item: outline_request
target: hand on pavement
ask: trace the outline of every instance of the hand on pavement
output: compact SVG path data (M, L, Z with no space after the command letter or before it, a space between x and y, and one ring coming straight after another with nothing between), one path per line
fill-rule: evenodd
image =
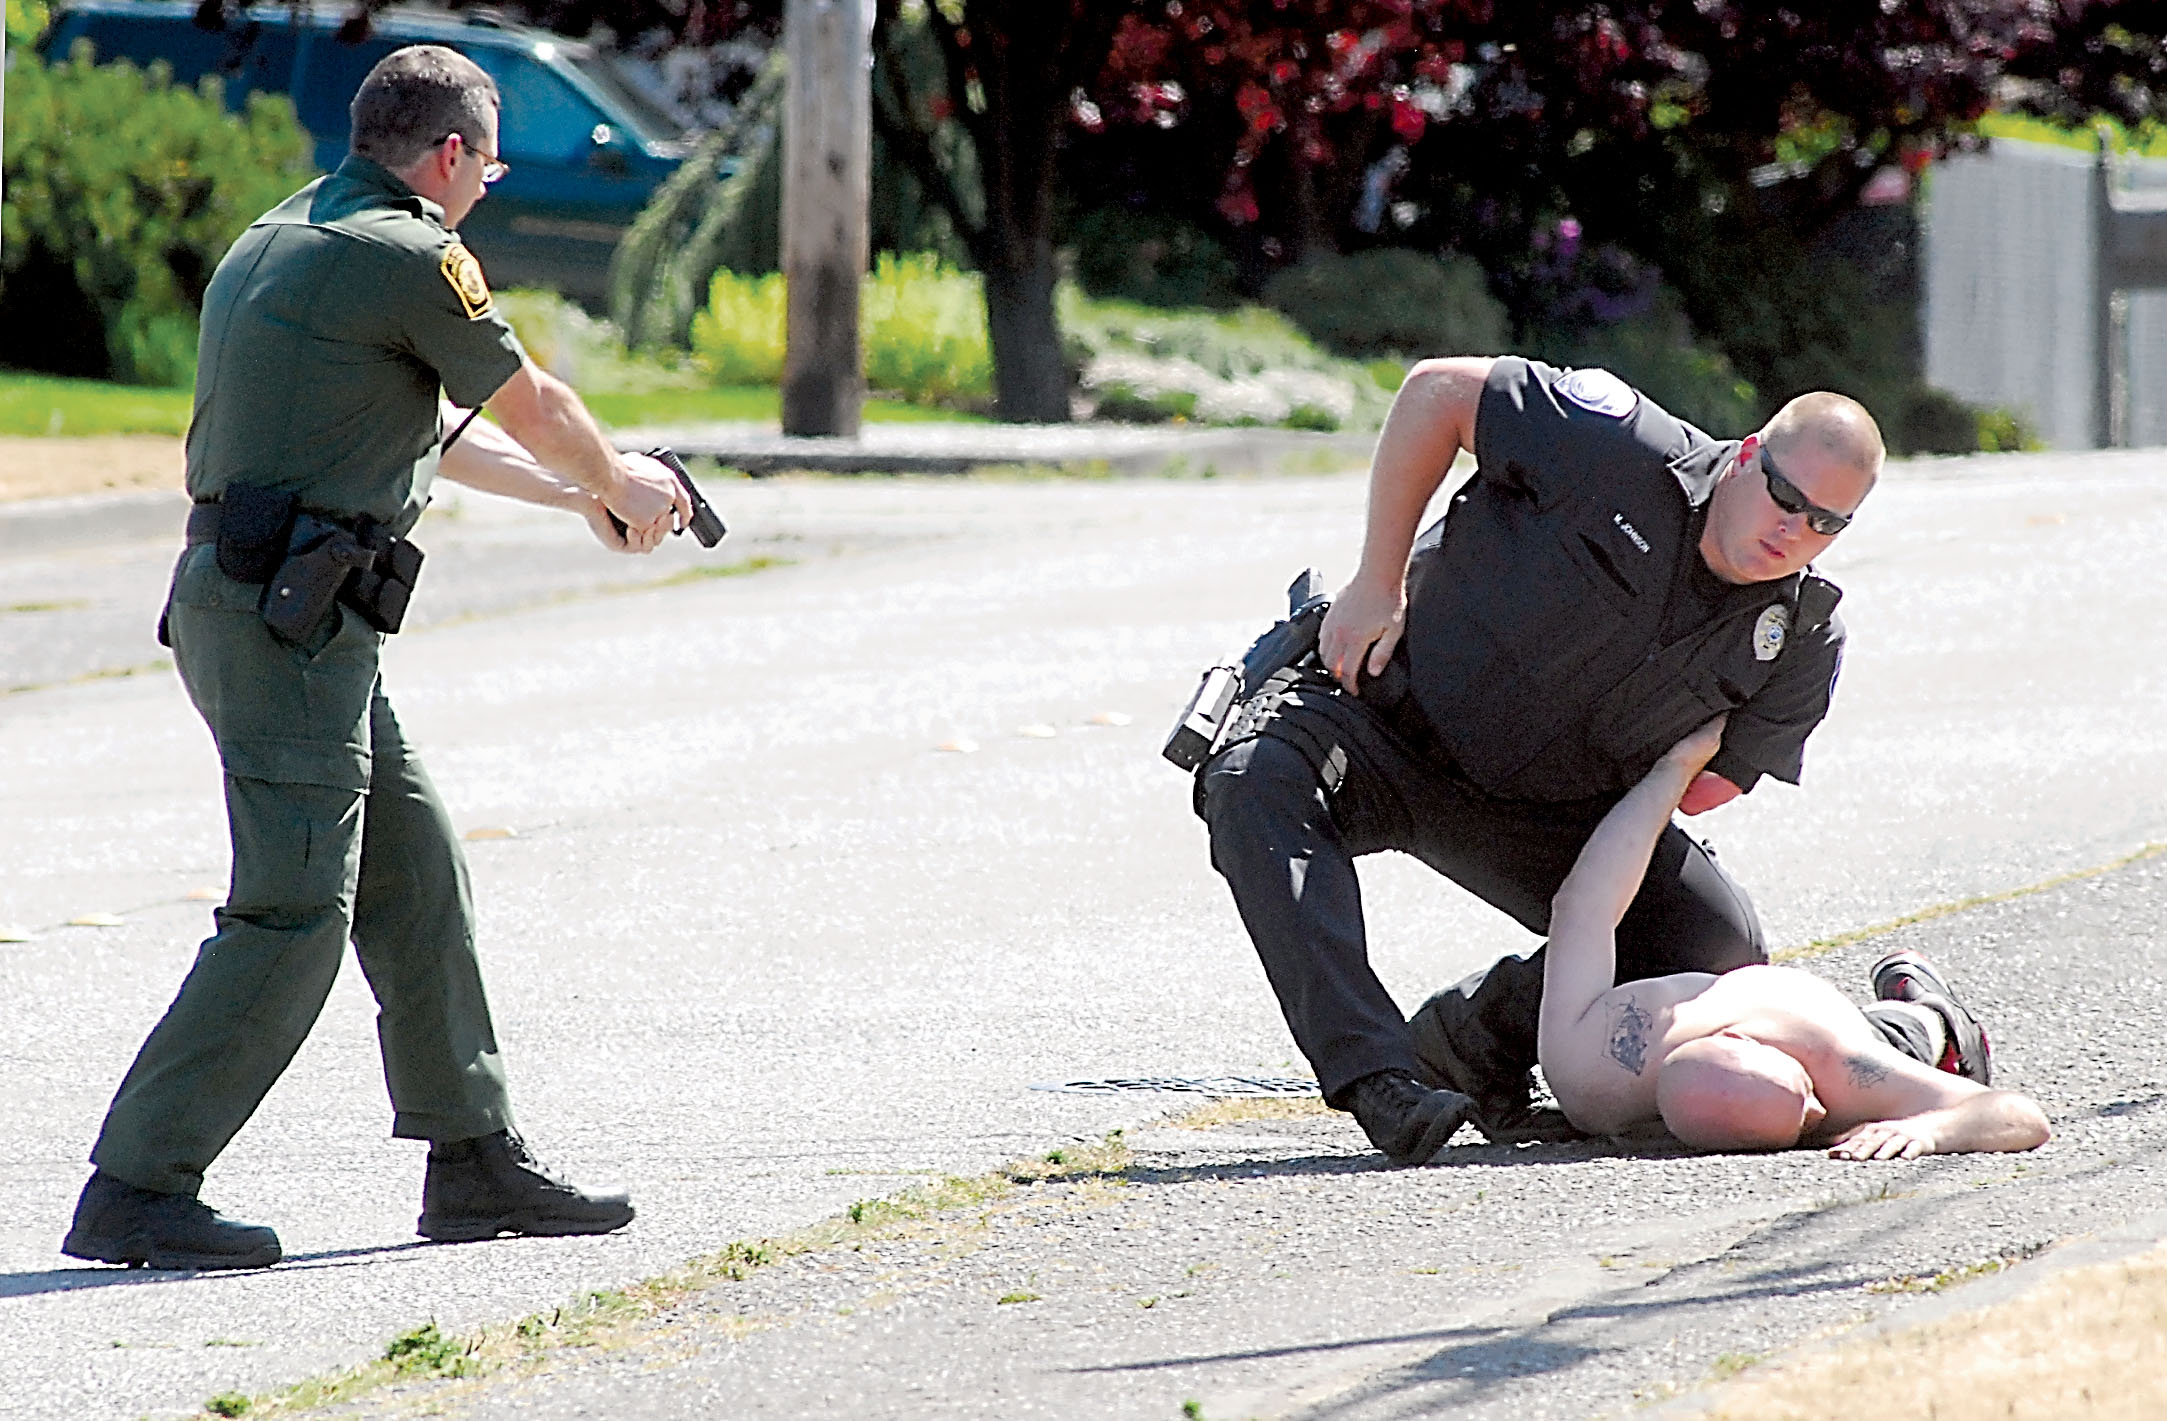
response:
M1858 1127L1828 1152L1831 1157L1861 1161L1876 1160L1910 1159L1933 1152L1934 1144L1931 1132L1915 1120L1871 1121Z

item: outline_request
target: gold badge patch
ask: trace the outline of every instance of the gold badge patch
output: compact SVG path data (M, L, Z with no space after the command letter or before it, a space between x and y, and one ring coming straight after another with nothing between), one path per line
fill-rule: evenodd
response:
M441 272L456 294L468 318L477 319L489 313L493 306L493 298L478 260L463 244L454 243L445 251L440 266Z

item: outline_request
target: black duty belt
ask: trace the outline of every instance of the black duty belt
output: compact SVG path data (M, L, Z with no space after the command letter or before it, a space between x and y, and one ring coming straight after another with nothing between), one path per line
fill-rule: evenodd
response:
M191 507L185 526L185 544L189 547L217 543L224 520L224 505L216 500L196 501ZM298 511L324 522L338 525L356 532L361 520L305 508Z
M265 585L261 614L271 630L291 642L306 643L316 635L335 603L351 608L380 633L398 632L423 560L420 549L365 517L342 518L296 507L295 497L247 485L233 485L221 500L198 502L192 508L184 530L187 546L216 545L220 570L237 582Z

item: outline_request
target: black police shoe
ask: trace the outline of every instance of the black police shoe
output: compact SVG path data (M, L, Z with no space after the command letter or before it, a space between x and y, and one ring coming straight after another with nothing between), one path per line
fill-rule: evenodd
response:
M1493 1144L1570 1139L1578 1135L1558 1110L1535 1108L1530 1072L1525 1069L1476 1069L1454 1045L1445 1023L1449 1017L1465 1019L1472 1010L1472 1004L1454 987L1437 992L1408 1022L1421 1083L1469 1096L1473 1104L1472 1121Z
M1991 1047L1983 1027L1966 1007L1957 1000L1949 984L1927 957L1915 951L1902 950L1885 955L1871 970L1871 981L1877 1000L1911 1002L1928 1007L1941 1017L1946 1027L1947 1044L1938 1068L1987 1086L1991 1078Z
M462 1141L432 1143L428 1160L418 1234L439 1242L461 1242L492 1238L504 1233L557 1236L607 1233L627 1225L636 1215L628 1195L623 1190L584 1190L557 1177L535 1157L518 1134L502 1131Z
M1349 1088L1346 1106L1371 1142L1397 1165L1420 1165L1431 1161L1472 1113L1473 1101L1456 1091L1431 1089L1398 1072L1386 1071L1363 1076Z
M228 1220L190 1195L146 1190L126 1183L99 1170L86 1183L61 1251L69 1256L85 1260L164 1270L207 1270L269 1267L282 1259L282 1246L273 1228Z

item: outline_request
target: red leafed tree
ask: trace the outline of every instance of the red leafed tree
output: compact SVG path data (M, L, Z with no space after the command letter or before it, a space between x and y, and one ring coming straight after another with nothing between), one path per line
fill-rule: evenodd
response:
M997 415L1014 421L1059 422L1069 417L1067 380L1054 313L1056 197L1062 139L1077 120L1076 99L1103 64L1122 6L1094 0L947 0L906 7L901 0L877 0L875 27L875 120L888 151L904 163L948 214L985 280ZM950 123L961 129L968 151L960 161L940 133ZM931 42L931 62L913 62L912 41ZM976 184L965 181L961 169L975 171Z
M1565 204L1593 217L1671 199L1681 166L1708 182L1742 186L1789 158L1788 178L1811 177L1811 218L1848 207L1881 160L1929 147L1998 100L2072 117L2104 111L2133 121L2159 115L2167 82L2166 9L2154 0L1832 0L1606 0L1602 3L1499 3L1495 0L1166 0L1126 7L1092 99L1102 115L1174 134L1195 125L1187 164L1212 167L1218 215L1235 228L1264 220L1293 251L1345 239L1368 166L1398 148L1406 187L1458 210L1436 214L1427 236L1481 245L1471 226L1500 226L1522 235L1534 210Z
M1378 240L1380 208L1394 210L1399 243L1470 250L1496 271L1508 266L1541 222L1571 211L1593 236L1620 240L1661 261L1682 223L1776 224L1807 232L1847 209L1882 162L1919 159L1995 102L2076 118L2102 111L2133 122L2160 116L2167 88L2167 7L2158 0L1213 0L875 0L875 118L887 152L947 211L985 277L999 412L1010 419L1065 419L1067 399L1052 308L1058 194L1104 197L1204 218L1272 264L1347 242ZM569 26L599 17L628 35L648 25L705 37L773 26L778 0L524 0L528 13Z

